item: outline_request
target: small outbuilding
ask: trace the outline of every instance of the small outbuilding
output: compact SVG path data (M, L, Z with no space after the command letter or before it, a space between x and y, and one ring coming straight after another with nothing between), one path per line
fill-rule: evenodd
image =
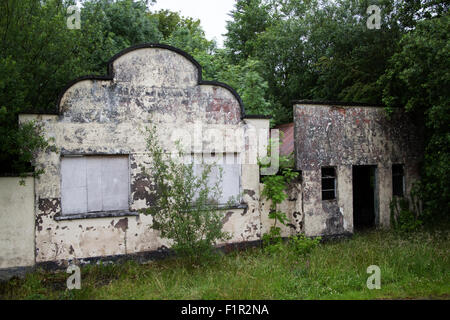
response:
M421 149L422 141L420 131L400 110L395 111L389 116L384 108L365 104L353 103L315 102L302 100L294 102L294 117L295 163L296 169L302 171L302 195L305 233L309 236L350 234L357 230L373 227L389 228L390 222L390 202L394 196L409 197L413 184L419 179L419 166L422 158Z

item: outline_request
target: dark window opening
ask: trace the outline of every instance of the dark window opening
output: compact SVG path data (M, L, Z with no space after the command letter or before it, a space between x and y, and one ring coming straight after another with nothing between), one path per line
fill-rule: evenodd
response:
M352 183L353 187L353 221L355 230L361 230L374 227L375 225L375 212L376 170L376 166L353 166L353 179Z
M403 197L404 195L404 166L401 164L395 164L393 165L392 166L392 174L393 194L394 196Z
M331 200L336 198L336 177L335 168L333 167L324 167L321 169L322 183L322 200Z

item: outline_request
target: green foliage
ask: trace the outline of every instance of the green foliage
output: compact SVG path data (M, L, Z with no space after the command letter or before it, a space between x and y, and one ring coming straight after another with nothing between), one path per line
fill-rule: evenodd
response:
M286 244L281 237L281 229L278 227L273 227L268 233L264 234L262 238L263 244L263 248L264 252L272 255L277 254L286 254L287 251L290 254L294 254L298 256L304 256L309 254L313 249L319 245L321 241L321 237L309 238L302 234L291 236L287 239Z
M302 255L309 254L313 248L320 244L321 237L309 238L302 234L291 236L287 239L287 244L285 244L281 235L281 227L272 226L269 231L262 236L263 249L265 253L272 254L279 254L285 252L286 250L298 255ZM270 218L282 222L283 225L288 221L285 213L281 212L272 211L269 215Z
M242 61L238 64L232 64L226 50L216 48L214 43L210 42L205 42L209 45L197 45L194 50L187 46L179 46L185 49L189 53L202 65L203 74L203 78L209 80L213 80L225 83L237 91L244 103L246 114L270 115L273 114L273 109L277 107L277 104L267 98L268 82L261 76L264 68L262 62L255 59L249 59ZM207 40L203 40L199 43L202 43ZM173 46L176 43L170 42Z
M35 168L35 161L38 153L43 152L55 152L56 148L52 143L54 139L47 139L44 135L43 127L32 121L28 121L23 123L16 128L7 126L0 128L0 163L4 163L7 165L3 169L5 173L12 174L19 174L22 178L31 173L36 178L45 171L41 168ZM8 117L8 115L5 107L0 109L0 122Z
M264 198L272 201L274 207L283 201L287 198L287 194L284 190L286 189L285 179L283 175L274 175L272 176L267 176L263 177L262 181L264 184L264 188L261 195Z
M256 51L260 49L256 42L259 34L265 31L270 24L271 17L269 11L271 6L265 0L238 0L235 5L235 9L231 13L233 20L227 22L227 30L225 44L226 47L229 51L233 63L238 63L246 60L250 57L254 57Z
M201 28L200 24L200 20L189 17L182 17L179 13L166 10L160 10L154 13L150 13L150 16L156 18L158 22L158 29L161 33L164 39L168 39L174 35L178 30L183 29L187 30L191 34L205 34Z
M109 0L84 0L82 5L80 30L69 30L66 25L67 7L76 2L72 0L2 0L0 4L0 165L2 172L22 173L30 170L28 151L23 151L20 142L25 142L16 118L19 113L55 112L55 103L61 89L71 80L81 75L105 73L105 63L116 53L129 46L146 42L159 42L166 43L187 51L203 66L203 79L221 81L230 85L240 94L248 114L272 115L271 124L292 122L292 100L301 99L355 101L386 105L388 110L398 106L410 113L419 126L425 127L424 157L420 195L423 202L426 221L448 219L450 190L449 78L449 3L444 0L389 1L347 0L328 1L310 0L238 0L227 24L225 48L219 49L214 42L206 39L199 21L167 10L152 12L150 5L155 1ZM369 30L366 26L368 15L365 10L371 3L381 7L381 30ZM36 150L42 147L39 141L32 139Z
M390 204L390 213L391 227L395 230L402 233L406 233L416 231L423 223L423 214L422 214L420 201L417 197L415 192L411 192L410 199L407 198L394 196Z
M278 253L283 252L284 248L283 240L281 236L281 231L280 227L278 227L272 226L269 231L262 236L262 243L264 252L265 252L269 254L276 254Z
M157 28L157 19L147 16L147 7L145 1L118 0L94 0L84 1L81 16L81 30L69 30L66 22L68 6L76 3L71 0L6 0L0 2L0 145L1 152L0 159L1 172L21 174L30 171L31 150L38 150L44 147L43 140L32 135L30 127L19 127L17 117L19 113L55 113L56 109L56 102L61 89L71 80L82 75L97 73L104 74L106 61L119 51L131 45L144 42L157 42L162 37Z
M12 162L12 167L15 172L19 172L22 175L31 168L27 165L30 163L34 170L31 172L35 178L44 173L44 169L35 166L35 162L38 153L47 152L56 152L57 150L53 144L54 140L53 138L46 139L44 135L44 130L42 125L40 125L33 121L29 121L21 124L17 130L12 131L7 143L9 143L16 160ZM20 146L20 149L15 149L14 146Z
M173 12L168 10L160 10L157 12L149 14L154 17L158 20L158 29L162 35L165 40L171 35L181 26L182 22L182 18L177 12Z
M0 1L0 165L2 173L10 173L22 175L33 171L33 160L38 150L48 150L48 142L42 135L42 129L31 123L25 123L19 126L17 114L27 112L54 112L56 99L60 87L66 84L69 79L78 75L82 69L80 62L73 52L77 50L76 31L67 29L65 17L67 7L74 1L45 0L41 1L31 0L18 1L14 0ZM33 174L38 175L43 171L38 168Z
M284 201L288 196L285 190L292 181L297 178L299 173L294 171L289 168L285 168L277 175L271 175L262 177L262 182L264 185L263 191L261 193L261 198L271 201L271 210L269 214L269 218L274 220L274 224L273 227L276 227L276 223L279 222L284 225L288 221L285 213L276 210L276 206Z
M292 250L287 249L277 254L268 254L258 248L227 254L210 263L199 265L185 259L172 258L140 264L133 261L111 265L90 265L81 267L82 283L81 290L66 290L66 282L68 275L64 270L53 272L36 271L27 275L23 279L15 278L0 283L0 296L2 300L17 299L81 299L85 300L122 299L190 299L194 300L205 299L223 300L246 299L254 300L263 299L417 299L448 299L450 276L448 269L450 258L448 254L449 242L448 232L417 232L406 238L395 233L377 231L363 234L357 234L350 240L328 242L316 247L307 254L298 254ZM367 266L375 264L381 268L382 281L381 290L368 290L366 284L368 276L366 272Z
M400 50L389 60L389 67L380 81L384 88L383 95L383 100L389 108L404 106L406 112L410 113L413 118L417 119L418 124L425 127L425 147L420 194L428 220L440 221L447 218L450 210L450 94L448 89L450 85L450 44L447 31L450 27L450 19L448 15L418 22L416 28L403 36L400 42Z
M301 234L290 237L289 242L289 250L293 250L294 253L298 255L304 255L308 254L316 247L320 244L321 238L322 237L310 238L306 237L304 234Z
M272 147L280 144L280 140L276 141L270 139L267 152L268 156L272 158L272 161L279 163L279 170L277 175L269 175L262 177L262 182L264 186L261 196L266 199L271 201L271 207L274 211L276 209L276 205L282 203L288 196L285 191L287 187L292 181L298 177L299 173L292 169L293 161L292 155L286 156L272 152ZM261 168L268 167L271 163L265 164L259 159L258 163Z
M214 79L225 83L231 86L237 90L243 102L246 109L246 113L251 114L266 115L270 115L273 107L273 103L267 100L266 95L268 84L261 75L263 67L260 61L253 59L248 59L237 65L227 64L226 60L222 61L223 65L216 72Z
M83 6L81 12L82 25L79 31L78 39L80 48L78 53L82 59L85 70L91 73L97 73L104 74L106 62L114 55L120 51L130 46L150 42L160 42L163 36L158 27L158 18L151 15L148 10L146 1L120 0L88 0L83 2Z
M263 98L271 103L270 111L275 123L283 123L292 121L292 99L307 99L341 101L354 101L381 104L383 87L377 80L384 74L389 60L399 47L399 39L420 21L435 16L444 16L448 11L448 5L443 1L399 1L381 0L377 1L357 0L322 1L315 0L303 1L286 0L288 1L254 0L250 1L237 1L235 8L231 13L232 19L227 25L226 53L232 65L241 65L249 59L259 61L264 67L259 74L268 85ZM366 26L368 5L377 4L381 10L381 30L369 30Z
M267 249L269 251L278 251L282 242L281 233L281 229L277 226L277 222L284 226L289 221L285 213L277 210L277 205L281 203L288 198L288 194L286 192L287 187L298 177L299 173L292 170L292 168L285 166L291 164L290 160L290 156L281 156L271 151L274 144L279 144L281 141L274 141L271 139L268 146L268 156L274 158L278 158L278 162L280 166L278 174L263 176L262 181L264 187L261 193L261 198L270 201L271 205L270 206L269 218L273 220L273 224L268 232L262 236L263 244ZM262 164L260 159L259 161L260 167L266 167L270 164Z
M165 153L158 141L155 127L148 129L147 147L152 160L151 172L147 172L142 168L144 172L154 184L155 192L155 203L148 208L141 211L145 214L151 215L153 219L152 228L161 231L161 237L173 240L173 248L179 255L197 258L202 258L212 253L213 245L219 240L225 240L229 238L229 234L222 231L222 216L217 210L217 204L222 192L220 186L222 179L221 172L215 184L209 185L212 164L202 164L202 174L198 176L194 174L193 161L189 164L182 163L183 155L180 145L176 156Z
M55 103L59 88L67 83L67 79L78 75L83 70L80 62L73 52L77 50L77 35L76 30L69 30L66 25L66 8L72 1L46 0L42 1L30 0L17 1L13 0L1 1L0 8L0 33L1 37L0 46L0 94L0 107L4 107L15 116L16 112L27 110L35 112L50 111L55 111Z

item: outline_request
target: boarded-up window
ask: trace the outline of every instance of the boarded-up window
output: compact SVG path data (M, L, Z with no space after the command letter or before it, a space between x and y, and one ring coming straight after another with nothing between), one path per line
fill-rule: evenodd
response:
M404 175L404 166L401 164L396 164L392 165L392 175L393 191L393 195L396 196L403 197L404 195L405 184Z
M62 157L61 162L61 205L63 214L74 214L104 211L127 210L129 207L129 179L128 156L80 156L78 157Z
M222 168L222 182L220 186L223 194L219 200L219 204L227 204L232 196L236 203L240 201L240 185L241 167L239 155L238 153L223 153L215 154L196 154L195 156L196 162L194 162L194 172L196 176L200 176L203 167L200 163L203 159L204 163L213 165L209 178L209 186L213 187L220 177L220 168Z
M323 167L321 170L322 193L322 200L331 200L336 198L336 179L335 168L333 167Z

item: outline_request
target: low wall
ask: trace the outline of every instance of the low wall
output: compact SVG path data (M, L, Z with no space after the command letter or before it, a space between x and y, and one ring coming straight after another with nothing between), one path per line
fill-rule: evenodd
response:
M24 178L25 185L20 185L21 178L15 177L0 177L0 269L16 267L22 267L33 266L35 262L34 249L35 224L34 213L34 178L30 177Z

